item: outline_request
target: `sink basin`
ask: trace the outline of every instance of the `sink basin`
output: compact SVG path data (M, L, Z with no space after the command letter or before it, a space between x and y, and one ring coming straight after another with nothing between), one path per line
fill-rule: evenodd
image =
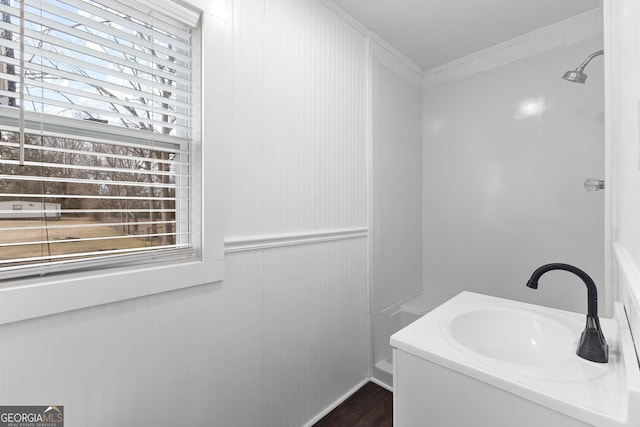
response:
M623 305L614 304L614 319L601 318L601 324L610 346L609 363L594 363L576 355L577 344L585 325L586 315L469 292L462 292L391 336L390 342L394 349L394 412L401 421L397 425L422 425L426 417L436 425L483 425L492 426L577 425L607 427L640 426L640 374L634 345ZM413 419L408 415L419 409L421 418Z
M574 323L575 328L568 328L566 319L559 320L546 313L536 311L493 306L495 307L478 308L455 315L447 324L448 334L455 343L483 356L510 363L530 365L544 365L555 364L574 357L576 343L582 325Z
M582 381L599 377L607 372L607 365L587 361L576 355L577 345L586 320L584 315L503 300L499 303L477 304L461 307L442 316L439 325L441 335L451 346L471 359L493 368L539 380L552 381Z

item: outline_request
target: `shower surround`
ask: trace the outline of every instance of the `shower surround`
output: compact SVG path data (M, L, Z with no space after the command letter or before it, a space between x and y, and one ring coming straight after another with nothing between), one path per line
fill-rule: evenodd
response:
M611 302L604 287L604 192L586 192L583 185L586 178L604 178L604 117L603 62L597 58L588 65L589 80L585 85L571 84L561 79L564 71L577 65L589 54L602 48L602 36L596 36L575 44L562 46L451 82L426 89L424 93L423 163L424 267L425 290L449 297L466 290L578 312L585 311L584 286L572 276L553 273L558 285L550 286L542 293L533 293L519 285L537 266L550 262L564 262L578 266L592 276L601 290L600 307L605 315L609 313Z

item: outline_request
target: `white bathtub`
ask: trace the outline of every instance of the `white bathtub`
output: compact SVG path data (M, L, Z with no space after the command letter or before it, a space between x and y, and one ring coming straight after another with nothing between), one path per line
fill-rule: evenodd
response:
M373 338L373 354L374 358L373 377L379 384L385 386L391 391L393 382L392 367L392 348L389 343L390 336L412 323L433 309L446 301L448 297L434 295L423 292L407 300L403 301L388 308L373 318L372 326Z

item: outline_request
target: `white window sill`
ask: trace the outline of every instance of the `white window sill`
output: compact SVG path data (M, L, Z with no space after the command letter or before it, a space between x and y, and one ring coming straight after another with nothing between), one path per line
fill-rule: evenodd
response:
M218 281L224 277L224 260L208 261L185 261L158 266L134 267L116 270L65 274L59 277L22 279L8 282L6 286L0 289L0 324L4 324L118 301L171 291Z

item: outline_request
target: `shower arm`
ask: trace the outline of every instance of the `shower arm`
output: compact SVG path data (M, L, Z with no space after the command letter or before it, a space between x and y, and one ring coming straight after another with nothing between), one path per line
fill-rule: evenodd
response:
M588 56L583 62L576 70L578 70L582 71L594 57L604 54L604 50L600 50L600 51L595 52Z

